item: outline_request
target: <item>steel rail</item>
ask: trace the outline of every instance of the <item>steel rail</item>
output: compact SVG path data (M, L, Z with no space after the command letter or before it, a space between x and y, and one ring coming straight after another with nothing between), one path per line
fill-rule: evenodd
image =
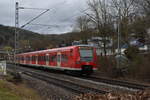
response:
M79 94L88 93L98 93L102 94L109 93L108 91L101 90L86 86L85 86L71 82L63 79L59 79L54 77L51 77L47 75L42 74L42 73L35 72L31 71L33 72L29 71L25 71L24 73L23 71L23 74L36 78L46 82L52 84L59 86L66 89L70 90Z
M148 88L150 88L150 86L141 84L134 83L120 80L109 79L98 77L91 76L89 77L81 77L84 79L92 80L92 81L105 83L108 84L115 85L123 87L125 87L133 89L144 90Z
M77 78L88 80L95 82L105 83L106 84L114 86L112 85L117 86L119 86L125 88L133 89L140 90L144 90L148 88L150 88L150 85L146 85L134 83L120 80L109 79L98 77L92 76L88 76L90 77L79 77ZM58 72L54 73L56 74L57 73L58 75ZM77 77L75 76L70 76L73 77ZM48 72L42 71L46 73ZM52 73L54 72L49 72Z

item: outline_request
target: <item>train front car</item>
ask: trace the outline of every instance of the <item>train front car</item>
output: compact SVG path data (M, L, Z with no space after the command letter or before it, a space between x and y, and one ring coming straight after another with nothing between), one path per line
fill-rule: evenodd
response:
M78 50L77 54L78 52L77 56L78 54L77 58L76 65L78 68L81 68L81 73L84 74L88 75L92 74L94 70L97 70L97 68L96 64L97 60L96 49L94 47L88 46L78 46L78 47L77 51Z

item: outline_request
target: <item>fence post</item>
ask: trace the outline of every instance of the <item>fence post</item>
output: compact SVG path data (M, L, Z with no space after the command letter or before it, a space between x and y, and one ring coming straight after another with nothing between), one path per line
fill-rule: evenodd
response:
M4 60L0 61L0 74L3 75L7 75L6 70L6 62L7 61Z

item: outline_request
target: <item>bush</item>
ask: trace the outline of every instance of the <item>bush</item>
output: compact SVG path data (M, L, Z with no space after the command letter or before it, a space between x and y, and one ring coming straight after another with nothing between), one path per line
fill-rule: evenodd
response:
M12 82L16 84L18 84L22 82L22 78L20 74L21 73L15 72L11 72L10 75L8 75L7 79L6 77L7 81Z
M99 62L98 61L99 68L99 72L100 70L103 74L104 73L105 76L112 76L113 70L114 68L115 70L116 64L115 57L113 56L100 56L98 60Z
M99 67L99 71L103 74L101 75L112 77L114 78L123 77L129 78L137 80L148 81L150 82L150 53L148 54L140 54L138 53L138 49L135 47L132 47L128 48L126 52L126 56L128 57L128 60L125 64L124 62L124 67L125 65L127 70L126 72L122 72L122 68L117 68L116 60L114 56L102 56L98 57L99 59L98 58L99 64L98 62Z
M133 60L138 54L139 53L139 49L135 46L131 46L129 47L125 50L125 54L126 56L129 60Z
M136 79L145 80L149 78L150 78L150 69L149 65L150 67L150 61L149 63L150 59L150 54L139 54L139 52L138 48L134 46L130 46L125 52L126 56L129 60L130 61L129 66L129 74L128 76L133 78Z

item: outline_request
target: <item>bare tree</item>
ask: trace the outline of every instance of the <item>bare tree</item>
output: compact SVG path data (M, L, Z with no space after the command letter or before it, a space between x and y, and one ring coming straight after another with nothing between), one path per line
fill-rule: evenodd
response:
M107 0L89 0L88 4L90 11L87 13L85 13L91 20L93 23L93 24L96 28L99 35L100 37L101 35L102 39L104 50L103 48L104 52L105 57L107 52L106 49L106 42L107 44L106 38L109 37L109 33L112 26L112 16L110 14L110 10L108 6L108 2L105 1Z
M138 7L138 11L139 9L142 13L143 14L148 15L149 17L150 13L150 0L135 0L134 2Z
M134 3L135 0L112 0L112 8L114 11L115 12L113 16L116 16L117 19L117 16L119 20L117 21L119 21L118 24L120 24L118 28L119 28L120 32L123 37L122 37L126 43L127 41L128 43L129 31L129 26L132 22L135 15L136 16L137 13L136 6Z
M88 30L90 27L89 25L90 21L88 17L86 16L81 16L77 18L76 26L77 30L79 30L81 32Z

